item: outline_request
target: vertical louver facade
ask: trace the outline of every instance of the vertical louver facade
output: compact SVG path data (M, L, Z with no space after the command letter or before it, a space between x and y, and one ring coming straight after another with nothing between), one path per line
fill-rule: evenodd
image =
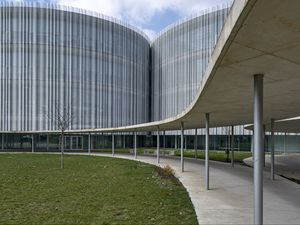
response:
M182 111L192 102L201 83L203 75L229 11L228 7L206 12L179 22L167 28L156 37L151 44L147 37L142 32L131 26L111 18L83 10L60 6L34 3L9 3L1 2L0 8L0 131L34 131L57 130L54 122L48 118L55 114L56 107L65 107L73 117L71 129L105 128L131 125L160 120L175 116Z
M57 130L51 116L55 113L55 108L66 107L73 118L71 129L114 127L143 123L149 121L149 59L150 44L146 36L135 29L113 19L85 11L66 7L33 3L1 3L0 14L0 131L18 131Z
M202 81L202 77L205 72L213 50L225 21L229 12L229 7L211 11L206 11L201 14L177 23L167 28L158 35L154 40L151 46L152 55L151 94L151 115L153 121L161 120L175 116L183 111L193 100Z

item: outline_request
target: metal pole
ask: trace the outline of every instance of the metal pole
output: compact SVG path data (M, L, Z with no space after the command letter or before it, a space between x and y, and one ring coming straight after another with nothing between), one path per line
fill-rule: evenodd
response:
M234 167L234 126L231 126L231 166Z
M88 139L88 152L90 155L91 151L91 135L89 132Z
M275 178L275 174L274 159L275 142L274 137L274 119L271 119L271 180L274 180Z
M3 152L4 150L4 134L2 134L1 144L1 148Z
M159 130L159 126L157 129L157 164L161 163L160 162L160 145Z
M285 131L284 136L284 154L288 153L287 152L287 134Z
M197 129L195 129L195 134L194 145L195 157L197 160Z
M183 157L184 151L184 124L185 123L181 122L181 169L183 173L184 171L184 155Z
M217 128L215 128L214 142L213 143L214 147L213 150L216 150L217 134Z
M2 146L2 151L4 151L4 134L2 132L2 143L1 146L2 144L1 148Z
M137 159L137 136L135 131L134 134L134 158Z
M115 152L114 139L114 135L112 132L112 155L114 158Z
M252 159L254 162L254 130L252 131L251 140L251 147Z
M254 78L254 163L253 161L254 169L254 224L259 225L263 224L263 165L264 151L263 128L263 75L255 75Z
M166 142L165 135L165 131L163 131L163 147L165 150L166 146L166 144L165 146Z
M263 154L263 164L265 168L265 164L266 150L266 127L267 126L263 125L263 148L264 146L263 151L264 149Z
M34 151L34 135L32 133L32 154Z
M102 150L104 150L104 140L105 142L104 137L104 133L102 131Z
M175 149L177 149L177 134L175 134Z
M123 149L127 148L126 147L126 142L125 135L123 135Z
M205 168L206 184L206 190L209 190L209 113L206 113L205 116L206 121L205 122L206 129L205 142Z
M48 152L49 148L49 135L47 133L46 140L46 149Z

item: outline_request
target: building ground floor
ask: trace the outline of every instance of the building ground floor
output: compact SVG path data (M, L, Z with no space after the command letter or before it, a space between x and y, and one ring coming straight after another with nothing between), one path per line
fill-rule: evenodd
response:
M65 135L64 140L65 146L65 150L84 151L89 151L105 149L112 149L112 140L114 140L114 149L129 149L134 148L134 135L130 133L107 134L103 133L94 133L92 134L79 134ZM0 140L1 146L0 151L58 151L60 146L60 134L0 134ZM292 134L277 134L275 137L275 151L280 152L300 152L300 135ZM221 135L210 135L210 150L222 150L227 151L231 149L231 135ZM205 149L205 135L188 134L184 136L184 149ZM180 135L172 134L165 134L161 131L160 138L160 147L167 149L179 149L181 144ZM137 148L157 148L157 134L155 133L141 133L137 134ZM251 151L253 147L252 135L234 135L234 151ZM270 135L265 135L265 149L267 153L270 148Z

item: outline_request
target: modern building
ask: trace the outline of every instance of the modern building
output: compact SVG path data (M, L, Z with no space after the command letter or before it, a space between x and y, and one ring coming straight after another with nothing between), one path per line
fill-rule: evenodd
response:
M109 18L96 14L72 8L34 3L2 3L0 8L1 54L0 70L1 80L0 103L1 107L0 126L0 131L44 131L57 129L53 121L48 119L45 115L53 116L56 107L65 107L74 117L70 129L82 129L100 127L113 127L149 122L149 40L142 32Z
M2 147L6 143L23 142L24 133L30 134L37 131L41 133L55 131L57 127L53 118L57 110L66 109L73 117L70 130L82 129L121 127L166 119L180 114L194 99L200 85L211 55L230 10L230 6L206 11L180 21L166 28L151 41L143 32L127 24L112 18L84 10L50 4L38 3L0 2L0 9L0 79L0 133L15 133L11 135L2 135ZM210 133L215 136L212 140L212 148L221 149L229 147L228 135L231 131L227 128L212 128ZM235 141L240 150L251 150L251 131L245 131L241 126L234 129L239 136ZM194 131L189 131L186 143L188 148L199 147L204 148L204 130L198 130L197 142L194 137ZM161 141L165 147L179 147L179 141L176 137L177 132L166 132L167 136ZM70 147L82 148L87 142L87 137L80 136L70 137ZM155 140L145 133L139 140L140 145L155 146ZM110 141L104 141L103 137L98 137L99 141L95 144L95 148L101 148L110 145ZM120 139L119 146L123 146L126 141L132 146L132 137ZM8 145L9 149L15 145ZM45 142L45 138L39 138Z

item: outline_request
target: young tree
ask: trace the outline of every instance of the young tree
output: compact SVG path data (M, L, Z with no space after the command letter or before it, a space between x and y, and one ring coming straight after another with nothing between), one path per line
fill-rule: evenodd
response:
M45 114L48 119L49 120L53 123L60 132L60 140L61 160L61 169L65 168L64 167L64 138L66 130L68 130L71 126L73 118L74 119L72 114L65 106L61 107L59 103L56 103L54 109L54 113L50 114L50 113L45 111Z

